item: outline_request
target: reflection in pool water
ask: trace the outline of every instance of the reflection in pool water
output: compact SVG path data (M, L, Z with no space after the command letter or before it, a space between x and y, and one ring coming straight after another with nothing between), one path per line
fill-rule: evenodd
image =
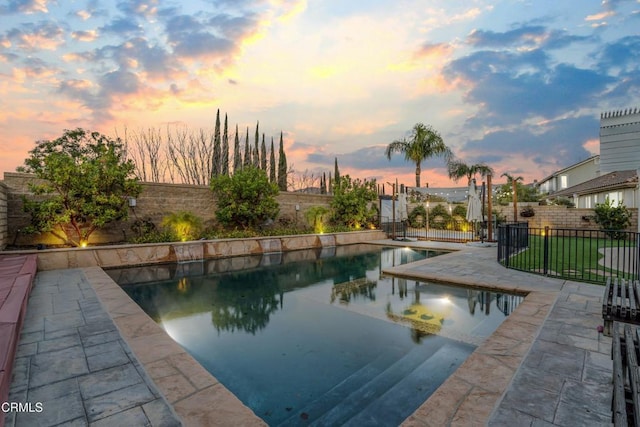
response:
M113 270L108 272L142 308L219 380L270 425L297 425L315 422L321 425L397 425L414 411L466 358L501 322L520 301L521 297L384 276L381 272L386 267L439 255L433 252L360 245L334 248L330 252L304 251L191 263Z

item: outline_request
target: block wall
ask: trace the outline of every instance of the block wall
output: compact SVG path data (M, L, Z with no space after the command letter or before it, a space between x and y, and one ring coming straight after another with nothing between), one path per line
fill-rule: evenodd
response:
M4 183L0 181L0 250L3 250L7 245L9 241L8 238L8 218L7 214L8 206L7 198L8 194L8 187Z
M130 227L136 219L150 218L158 227L165 215L179 211L189 211L203 219L206 225L215 222L216 202L209 187L177 184L142 183L142 193L136 200L136 206L129 209L129 220L112 225L103 230L96 231L91 238L91 243L99 244L123 242L134 233ZM28 184L37 181L31 174L4 172L4 183L6 188L8 233L8 242L15 241L16 245L33 245L41 243L47 245L59 245L64 242L48 233L40 235L31 235L23 233L21 229L29 224L29 216L22 211L22 196L30 194ZM304 214L310 207L319 205L328 207L332 198L328 195L322 195L282 192L276 197L280 207L279 219L285 219L289 223L305 224Z

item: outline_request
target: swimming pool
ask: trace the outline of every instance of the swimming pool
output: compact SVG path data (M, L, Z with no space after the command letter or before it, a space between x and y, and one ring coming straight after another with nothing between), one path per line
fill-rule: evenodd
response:
M437 255L433 252L363 245L320 251L303 251L193 263L113 270L107 271L139 305L224 385L270 425L295 425L306 424L397 425L408 416L458 367L483 339L490 335L522 297L504 295L382 276L382 268Z

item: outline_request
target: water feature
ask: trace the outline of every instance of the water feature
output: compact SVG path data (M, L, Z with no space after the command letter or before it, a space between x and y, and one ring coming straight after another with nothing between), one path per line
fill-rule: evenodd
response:
M521 297L390 277L381 274L383 268L438 255L433 252L359 245L334 247L335 257L318 250L232 258L203 262L200 269L181 264L112 270L108 272L142 308L223 384L270 425L297 425L311 423L322 425L397 425L416 409L516 307Z

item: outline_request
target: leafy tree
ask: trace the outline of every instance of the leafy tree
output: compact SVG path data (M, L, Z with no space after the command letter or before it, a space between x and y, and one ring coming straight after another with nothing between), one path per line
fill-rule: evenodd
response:
M120 139L114 140L97 132L89 132L79 128L74 130L66 130L60 138L52 141L47 140L39 141L19 171L32 173L45 182L30 184L30 189L35 196L47 195L47 197L30 200L24 197L24 210L31 214L31 224L26 231L33 232L50 232L68 244L76 246L85 246L93 232L111 222L128 219L128 197L135 197L140 193L141 187L133 174L135 166L131 160L126 160L126 155Z
M605 234L614 239L622 239L627 234L622 231L631 224L631 213L621 201L618 202L618 206L613 206L613 202L607 197L604 203L600 204L597 204L594 210L595 214L594 219L596 223L600 225L601 230L605 231Z
M281 191L287 191L287 163L283 145L283 134L281 131L280 140L279 152L278 171L278 175L277 179L278 187Z
M482 163L468 165L461 160L451 159L447 164L449 178L457 182L460 178L465 177L467 178L467 185L470 185L471 181L475 176L478 173L483 177L494 173L492 168Z
M216 216L219 222L226 226L249 228L255 227L270 219L275 218L279 211L279 205L275 198L278 194L278 188L276 184L270 183L265 172L258 168L248 166L238 171L232 176L220 176L212 181L211 187L217 200Z
M498 188L496 195L496 200L501 204L506 204L513 201L514 207L513 221L517 221L518 210L517 205L518 201L525 202L533 202L538 201L539 197L536 189L532 186L527 186L522 183L523 179L521 176L515 177L505 172L502 176L507 177L507 182Z
M374 211L370 206L371 202L376 200L377 196L375 180L371 181L358 179L352 180L348 174L333 183L333 198L331 202L332 214L332 219L335 223L346 225L350 227L357 228L373 219Z
M451 158L452 154L450 150L444 143L442 138L438 132L430 126L418 122L412 129L408 142L405 137L401 140L396 140L389 144L385 150L385 154L390 161L391 155L395 152L404 154L406 160L415 163L416 167L416 187L420 187L420 183L421 165L423 161L435 156L444 156L447 161Z

